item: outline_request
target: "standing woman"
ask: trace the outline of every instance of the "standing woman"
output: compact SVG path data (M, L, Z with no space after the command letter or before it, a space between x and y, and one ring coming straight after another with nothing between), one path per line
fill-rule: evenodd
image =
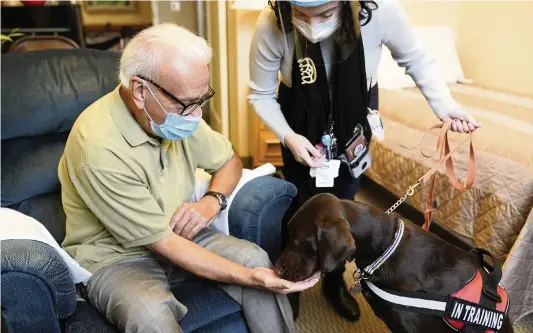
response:
M424 95L437 117L443 122L452 121L452 130L460 132L470 132L481 126L471 116L462 111L451 95L444 81L440 79L434 62L416 41L403 8L396 0L370 1L348 1L310 0L292 1L272 1L260 14L250 53L250 100L258 116L275 134L281 141L285 178L297 186L298 194L290 211L294 212L299 206L313 195L324 192L331 193L341 198L353 199L358 186L360 173L351 172L347 163L340 163L340 169L332 184L317 184L317 179L310 176L310 169L323 165L325 160L320 142L326 145L327 159L340 158L358 126L368 145L372 135L372 130L367 119L369 110L378 110L377 70L383 44L388 47L398 64L406 69ZM359 307L344 287L342 276L345 267L341 267L338 271L326 274L323 280L323 291L337 311L350 321L359 318Z

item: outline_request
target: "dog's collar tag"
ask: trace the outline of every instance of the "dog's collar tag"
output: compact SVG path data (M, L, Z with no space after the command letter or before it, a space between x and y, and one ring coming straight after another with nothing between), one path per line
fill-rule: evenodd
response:
M354 272L353 275L354 282L351 288L350 289L351 294L356 295L358 295L360 292L361 294L362 288L361 281L363 278L361 271L358 267Z
M362 289L362 287L360 283L354 283L350 290L350 293L355 296L361 293Z

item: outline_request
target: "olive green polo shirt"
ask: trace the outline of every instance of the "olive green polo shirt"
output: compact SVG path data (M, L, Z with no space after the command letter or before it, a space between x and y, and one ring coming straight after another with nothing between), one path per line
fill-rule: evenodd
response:
M68 138L58 169L59 178L62 186L62 201L66 216L66 236L62 244L66 251L83 267L92 272L120 260L151 255L145 246L165 238L170 232L169 223L172 215L183 203L190 202L195 184L195 169L200 168L212 173L222 167L234 155L231 143L220 134L214 131L202 120L196 131L190 138L180 141L158 140L147 135L137 123L120 97L119 86L84 110L75 123Z

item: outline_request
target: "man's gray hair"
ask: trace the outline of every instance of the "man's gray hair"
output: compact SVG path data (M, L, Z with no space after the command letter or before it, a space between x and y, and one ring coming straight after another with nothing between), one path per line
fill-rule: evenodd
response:
M183 57L184 60L196 60L204 62L206 65L210 63L212 56L212 50L207 41L203 38L178 25L171 23L163 23L158 25L147 28L143 30L131 39L126 46L120 59L119 77L121 82L125 87L129 87L129 83L132 77L136 75L144 76L148 79L155 81L157 80L156 75L157 67L161 63L163 52L173 52L178 57Z

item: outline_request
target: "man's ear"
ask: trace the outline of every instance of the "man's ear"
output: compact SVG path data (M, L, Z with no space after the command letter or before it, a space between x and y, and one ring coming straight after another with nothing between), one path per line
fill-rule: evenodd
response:
M145 100L146 96L145 94L145 90L142 84L139 80L137 80L132 77L130 80L129 86L133 101L137 107L141 110L146 107L145 106Z
M341 217L330 217L317 223L318 254L319 266L323 272L331 272L341 265L355 253L355 243L351 232L349 223Z

